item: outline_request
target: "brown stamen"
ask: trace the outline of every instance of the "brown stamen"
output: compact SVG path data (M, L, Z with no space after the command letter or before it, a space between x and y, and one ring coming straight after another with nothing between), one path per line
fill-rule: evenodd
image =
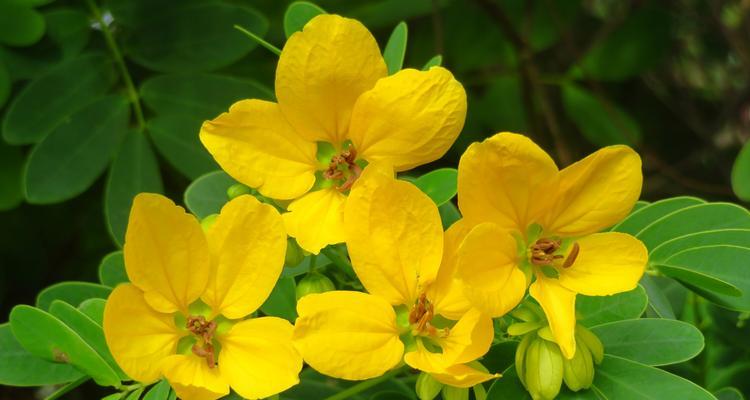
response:
M561 241L547 238L543 238L538 240L531 248L531 262L536 265L549 265L553 264L554 260L563 258L563 256L553 254L561 247Z
M349 148L338 155L332 157L328 167L323 173L323 178L331 180L336 180L347 179L340 185L336 186L336 189L342 192L349 190L359 176L361 175L362 171L361 167L355 162L356 160L357 153L355 148L350 146ZM348 175L338 167L344 164L350 173Z
M218 325L213 321L207 321L204 316L198 315L200 316L189 316L185 327L198 338L197 343L193 344L192 351L197 356L206 358L207 365L211 368L215 367L215 356L214 347L212 343L214 334Z
M579 253L580 249L578 242L574 243L572 248L562 265L563 268L568 268L573 265Z
M418 334L425 334L431 336L436 336L439 334L442 336L447 336L448 332L448 328L439 330L430 324L430 322L434 316L434 307L430 301L426 298L426 294L422 293L417 300L409 315L409 320L410 324L414 325L413 331Z

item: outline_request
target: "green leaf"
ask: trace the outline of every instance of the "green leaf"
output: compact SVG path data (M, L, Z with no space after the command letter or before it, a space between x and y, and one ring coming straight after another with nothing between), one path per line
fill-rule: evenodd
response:
M125 399L126 400L139 400L139 399L142 394L144 390L144 388L142 387L140 388L139 388L130 393Z
M39 309L24 305L14 306L10 314L10 322L13 333L20 344L32 354L50 361L61 361L69 363L90 376L101 386L116 386L120 384L120 380L114 370L77 334L70 328L53 316Z
M145 81L140 88L140 95L146 105L159 115L176 114L193 117L200 120L214 118L222 112L227 111L232 104L242 99L255 98L266 100L274 100L274 94L270 89L255 81L222 75L202 73L192 74L174 74L155 76Z
M716 391L713 393L717 400L744 400L745 398L739 390L733 387L726 387Z
M51 304L55 300L62 300L74 306L80 305L85 299L96 298L106 299L111 291L111 288L102 285L86 282L79 282L71 281L69 282L61 282L50 286L44 289L37 295L36 302L36 306L44 310L48 310Z
M105 299L96 298L92 298L82 301L78 308L78 309L96 323L101 327L103 323L103 316L106 303Z
M530 400L532 399L530 395L526 390L518 378L515 365L510 365L502 374L501 378L496 380L491 386L487 394L487 400L505 400L509 399L518 400Z
M260 310L267 315L279 317L286 319L293 323L297 316L296 309L295 282L294 278L289 277L279 279L267 300L261 305Z
M637 399L662 400L668 398L687 400L714 400L713 396L703 388L681 377L669 373L660 369L648 366L611 355L605 355L603 363L596 368L596 374L593 387L609 399Z
M682 236L666 241L652 249L649 255L649 262L652 264L658 264L666 260L673 255L680 252L691 248L718 245L733 245L742 247L746 247L750 246L750 229L724 229L722 230L704 231Z
M656 279L648 275L644 275L641 279L640 284L646 291L648 299L648 307L655 315L661 318L677 319L670 302L665 293L655 280Z
M710 203L691 206L675 211L656 220L639 232L636 236L644 243L649 250L665 242L674 238L703 231L726 229L750 229L750 213L742 207L728 203Z
M222 171L215 171L204 175L192 182L185 191L184 198L185 203L190 212L202 219L211 214L218 213L228 200L227 193L227 189L238 182Z
M311 2L303 1L296 1L289 5L284 15L283 22L284 31L287 38L297 31L301 31L308 21L318 15L327 13L326 11Z
M704 338L700 331L692 325L681 321L666 319L635 319L629 320L612 322L592 327L591 331L597 335L604 345L605 353L638 362L646 365L659 366L679 363L691 359L700 353L704 347Z
M163 379L151 387L142 400L168 400L171 389L169 382Z
M11 89L11 77L6 67L0 58L0 108L1 108L10 95Z
M680 209L699 204L705 204L705 201L694 197L675 197L654 202L634 211L622 221L610 230L627 233L636 236L639 232L658 219Z
M87 14L72 8L61 8L45 13L47 28L47 34L52 41L60 48L64 59L69 58L78 54L85 48L89 41L91 29L91 25Z
M187 115L179 115L175 114L156 117L148 121L147 128L155 145L160 153L181 173L191 179L195 179L206 173L213 171L219 168L213 158L203 146L199 139L200 127L203 121Z
M502 126L504 130L515 132L524 132L528 131L526 112L522 101L518 101L508 102L507 99L512 98L521 99L523 95L521 82L517 76L503 76L495 79L489 84L486 92L478 100L475 104L474 113L484 126L488 129L495 129L496 126Z
M117 94L99 99L71 115L67 121L57 127L34 148L29 157L24 176L25 194L28 201L35 204L47 204L59 202L72 198L89 188L107 167L127 131L128 125L129 109L127 100Z
M12 144L29 144L38 142L60 125L68 122L72 114L107 92L115 81L116 75L109 60L101 54L88 54L65 62L58 65L30 83L16 96L10 105L4 118L2 128L3 139Z
M503 0L500 1L516 31L528 42L533 50L538 51L544 50L559 41L563 34L559 31L569 29L569 26L574 20L581 8L578 1L561 1L553 3L539 2L529 2L522 0Z
M633 77L658 64L668 52L668 48L671 42L670 23L672 19L666 12L658 7L640 7L621 24L618 29L594 46L582 59L580 65L586 77L598 80L610 80L615 81Z
M102 327L96 322L81 311L67 303L59 300L54 300L50 306L49 313L60 320L70 328L104 360L118 375L122 380L128 380L127 375L121 371L111 354L107 345Z
M104 205L105 217L110 235L118 246L122 247L127 226L132 200L140 192L163 193L163 186L158 163L149 141L143 133L132 129L127 134L117 153L110 167L105 188Z
M448 229L452 224L461 219L461 215L457 207L450 201L445 203L438 207L443 227L443 229Z
M23 201L23 197L21 181L23 164L23 154L20 148L9 146L0 141L0 211L13 209Z
M658 264L658 270L665 275L688 285L719 294L736 297L741 296L742 292L739 288L729 283L722 280L700 272L694 271L689 268L681 266L669 265L668 262Z
M451 200L457 194L457 177L458 173L456 169L452 168L441 168L425 174L416 179L413 183L433 200L438 207Z
M722 281L729 285L735 286L741 292L741 296L726 295L727 291L719 290L709 284L698 285L696 281L687 281L681 277L682 282L690 284L692 290L701 289L700 294L717 304L738 311L750 311L750 268L745 267L750 265L750 248L727 245L716 245L688 249L672 256L666 260L665 264L674 267L681 267L686 270L712 278L717 281Z
M125 31L125 50L133 61L152 70L167 72L179 72L208 71L229 65L243 57L251 50L256 47L256 43L245 38L242 33L233 28L234 24L241 26L262 37L268 31L268 20L252 8L232 5L221 2L188 2L184 4L168 3L167 7L159 7L159 2L133 2L134 13L149 16L134 19L134 25L123 27Z
M565 111L580 131L590 142L599 146L619 144L637 145L641 140L641 131L636 121L620 108L604 99L598 97L584 89L570 83L562 86L562 100Z
M0 4L0 44L4 44L12 46L28 46L33 44L40 40L44 34L45 28L45 21L42 15L32 8L4 2Z
M389 76L398 72L402 68L406 52L408 32L408 29L406 23L402 21L396 26L391 34L383 52L383 55L388 71Z
M12 333L10 324L0 324L0 385L15 386L31 386L54 385L70 382L80 378L84 375L72 366L68 364L48 361L31 354L20 345Z
M578 295L576 301L576 309L578 317L578 322L588 327L599 325L608 322L638 318L642 315L646 308L648 300L644 288L639 286L630 291L616 294L611 296L590 296Z
M114 287L121 283L129 282L125 267L123 252L121 251L116 251L108 254L102 259L99 265L98 272L100 282L105 286Z
M745 201L750 201L750 141L747 141L734 162L731 175L731 181L733 190L737 197Z
M433 67L437 66L441 66L442 62L442 55L436 55L426 62L422 68L423 71L426 71Z

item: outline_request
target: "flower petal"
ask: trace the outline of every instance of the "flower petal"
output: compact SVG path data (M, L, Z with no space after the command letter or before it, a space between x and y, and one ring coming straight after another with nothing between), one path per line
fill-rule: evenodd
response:
M443 351L443 355L446 359L450 360L450 364L459 364L473 361L487 353L494 337L494 329L492 321L490 317L484 315L476 309L471 309L451 328L448 336L437 340Z
M314 254L318 254L322 248L330 244L339 243L345 241L344 214L344 208L347 197L334 188L328 188L309 193L291 203L287 208L288 212L282 215L288 235L295 238L300 246L305 250Z
M190 354L188 355L173 355L164 360L162 367L163 373L166 378L180 399L189 400L214 400L229 394L229 385L221 374L218 367L210 368L207 364L205 359Z
M499 374L493 374L477 369L465 364L458 364L444 369L443 371L430 372L430 375L443 384L461 388L469 388L475 385L502 376Z
M542 307L548 320L551 331L564 356L570 360L575 354L576 345L574 336L575 332L576 319L575 314L575 301L576 293L567 289L559 284L557 280L542 277L538 275L536 281L530 285L529 292L531 295Z
M578 254L573 264L568 268L560 268L559 283L568 289L578 293L590 296L597 296L610 295L634 289L637 285L645 270L648 259L648 251L641 241L630 235L618 232L607 232L588 235L576 241L579 246Z
M464 282L465 294L473 306L493 317L499 317L511 310L523 299L527 285L527 279L525 275L518 267L516 240L511 234L492 223L485 223L476 226L466 237L459 248L456 276Z
M108 347L117 363L126 374L137 381L147 383L155 381L161 376L161 362L170 355L174 354L181 335L175 326L172 314L157 313L145 301L141 290L131 284L123 284L116 287L109 296L105 306L103 321L103 329Z
M343 142L349 129L352 109L358 97L374 86L377 80L387 75L387 69L376 40L359 21L325 13L310 20L302 31L294 34L288 39L279 58L275 82L276 94L282 111L287 119L303 137L310 141L326 141L337 145Z
M418 296L419 287L435 279L442 258L443 234L439 213L433 201L411 183L394 179L392 174L384 173L382 169L368 166L356 183L348 198L345 213L347 245L354 269L367 291L388 300L393 305L405 304L411 306Z
M465 294L465 290L463 282L456 278L455 274L458 255L458 249L463 240L472 227L463 219L454 223L444 234L444 248L442 261L435 282L427 288L427 295L434 307L435 313L443 316L449 319L457 320L471 308L471 304Z
M463 216L473 224L490 221L505 229L515 230L524 235L529 225L538 222L555 191L557 168L548 154L527 137L508 132L497 134L483 142L472 144L461 157L458 170L458 203Z
M183 208L175 205L172 201L161 195L146 193L141 193L135 197L131 210L125 239L124 254L127 273L131 282L144 292L145 299L155 310L166 313L178 311L186 312L190 303L199 298L205 288L210 270L208 246L200 225L194 216L186 213Z
M201 128L200 135L201 142L225 171L237 180L256 189L265 196L276 199L293 199L307 192L315 183L315 172L317 164L316 155L317 148L314 142L305 140L295 132L285 119L276 103L252 99L239 101L230 107L229 112L222 114L213 120L205 122Z
M254 196L244 195L236 198L226 204L207 234L209 244L215 267L202 298L216 313L220 313L231 319L241 318L255 311L265 300L271 292L282 271L286 248L286 233L281 216L271 205L260 203Z
M559 188L555 197L555 203L546 214L542 225L547 233L562 236L581 236L599 231L616 223L629 214L640 195L643 181L640 156L628 146L618 145L604 148L569 166L559 172Z
M355 104L351 120L350 137L360 156L370 162L385 162L392 165L396 171L403 171L435 160L443 156L453 143L464 125L467 107L465 90L449 71L440 67L434 67L427 71L406 69L378 81L374 88L361 95Z
M219 356L219 369L234 390L244 398L254 399L270 397L285 390L299 382L298 375L302 367L302 358L292 344L293 326L285 320L274 317L262 317L242 321L233 326L230 331L219 339L222 346Z
M308 364L323 374L342 379L361 380L379 376L398 365L402 358L404 346L400 340L394 310L384 299L366 293L347 291L333 291L320 294L310 294L301 298L297 304L298 318L295 325L293 339L295 344Z

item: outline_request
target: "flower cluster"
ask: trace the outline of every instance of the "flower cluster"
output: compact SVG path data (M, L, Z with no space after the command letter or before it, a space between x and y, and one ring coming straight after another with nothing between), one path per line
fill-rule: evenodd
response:
M630 235L604 231L627 215L640 195L642 180L639 156L627 146L609 146L561 170L545 152L525 136L504 132L468 147L458 166L458 204L463 218L444 231L436 204L414 185L395 174L441 158L462 130L467 108L465 91L448 70L435 66L426 71L406 69L389 76L376 41L361 23L334 15L320 15L290 37L281 54L276 74L276 102L245 99L202 127L199 138L220 165L232 177L270 199L274 205L264 204L247 194L231 199L211 222L203 224L161 195L141 194L133 200L124 251L129 283L117 286L107 302L104 320L105 337L116 361L131 378L146 383L165 377L182 399L217 399L232 390L246 398L265 398L296 385L303 361L324 375L359 381L376 377L405 364L442 385L466 389L499 376L479 363L496 338L493 319L511 312L534 329L526 329L517 355L519 375L534 398L554 398L563 380L573 390L589 387L593 378L593 361L601 360L601 344L584 328L576 328L575 295L603 296L633 289L644 271L648 254L643 244ZM279 318L255 315L282 273L288 234L307 252L317 254L326 246L345 242L353 269L365 291L317 290L298 299L295 325ZM555 354L560 372L542 383L537 373L540 354Z

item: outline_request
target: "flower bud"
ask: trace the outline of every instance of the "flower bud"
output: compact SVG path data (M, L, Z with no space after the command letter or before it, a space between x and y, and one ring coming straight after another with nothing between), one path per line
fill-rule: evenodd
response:
M529 335L534 337L526 350L525 365L525 377L524 381L526 388L534 400L553 400L559 393L563 379L563 357L557 344L545 340L534 335Z
M582 389L588 389L593 382L594 376L594 367L592 355L586 344L582 341L577 341L576 351L572 359L563 359L563 378L565 383L570 390L576 392Z
M596 335L589 330L580 324L576 326L576 341L579 343L583 343L589 350L593 359L596 364L600 364L602 362L604 354L604 350L603 346L601 342Z
M416 394L420 400L433 400L440 392L444 385L438 381L428 373L421 372L417 379L416 386Z
M447 385L444 385L442 389L442 394L443 400L469 400L469 388L460 388Z
M284 265L287 267L292 267L296 266L302 262L305 256L304 252L297 243L295 239L288 238L287 243L285 259Z
M516 350L515 357L515 366L517 374L522 383L525 385L525 361L526 353L534 335L533 333L525 335L519 344Z
M296 285L296 296L297 300L308 294L315 293L322 293L335 290L335 287L332 281L326 276L316 272L310 272Z
M227 189L227 197L231 200L242 195L252 193L249 187L242 184L238 183L231 186Z
M219 214L210 214L201 220L200 224L202 229L204 233L208 232L211 227L213 226L217 219L218 215Z

